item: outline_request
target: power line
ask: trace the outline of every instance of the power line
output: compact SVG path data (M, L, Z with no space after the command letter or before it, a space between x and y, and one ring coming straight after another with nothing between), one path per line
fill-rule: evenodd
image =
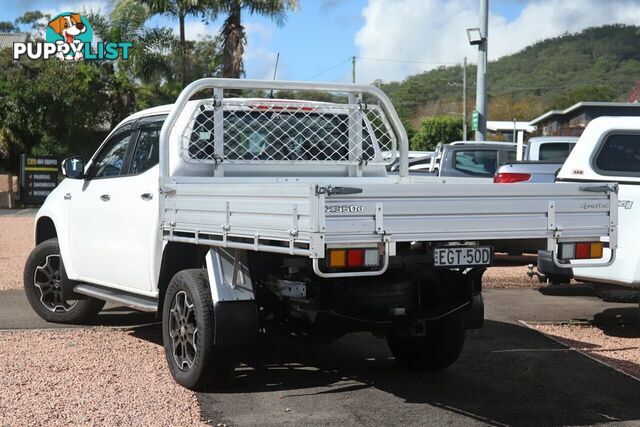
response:
M411 63L421 64L440 65L461 65L460 62L446 62L428 61L424 61L408 60L402 59L382 58L360 57L355 57L360 60L364 60L384 62L388 62Z
M304 81L308 81L325 74L337 68L354 59L361 60L384 62L409 63L419 64L438 65L446 65L457 66L462 65L458 62L448 62L426 61L407 60L403 59L385 58L357 57L351 56L346 59L328 68L313 75Z
M327 73L327 72L331 71L348 62L352 60L352 57L348 57L348 58L341 62L318 73L304 80L308 81Z

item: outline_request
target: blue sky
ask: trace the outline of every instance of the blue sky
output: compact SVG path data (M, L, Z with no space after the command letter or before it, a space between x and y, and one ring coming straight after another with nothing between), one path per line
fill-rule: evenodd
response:
M348 81L352 78L350 56L357 56L357 82L369 83L377 78L387 81L400 79L442 64L459 63L465 55L474 63L476 52L467 44L465 28L477 26L478 0L300 0L301 10L290 14L285 24L280 27L268 19L247 15L243 17L248 32L248 43L245 59L248 78L266 78L271 76L277 51L281 53L278 79ZM492 59L516 51L537 40L604 23L619 22L640 23L640 5L632 0L612 0L605 2L598 0L491 0L490 39L489 53ZM3 1L0 11L0 20L13 20L26 11L37 9L53 13L86 9L109 11L111 0L35 0ZM187 38L194 39L206 34L215 35L220 27L221 19L206 25L193 17L187 24ZM148 25L165 25L177 28L177 23L161 17L152 19Z

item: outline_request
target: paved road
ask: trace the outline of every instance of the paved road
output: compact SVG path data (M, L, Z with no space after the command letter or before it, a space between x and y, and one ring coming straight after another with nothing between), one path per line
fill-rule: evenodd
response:
M518 320L540 321L545 320L563 321L596 319L603 324L636 319L637 307L604 303L590 296L545 296L534 290L499 289L486 291L486 323L482 330L469 332L465 350L456 364L445 372L414 374L398 367L382 341L367 334L352 334L328 346L308 346L285 337L263 343L250 355L245 356L232 388L223 392L199 393L198 397L204 417L214 424L241 425L326 425L330 424L379 425L584 425L617 421L630 425L640 425L640 383L564 347L521 325ZM0 329L20 327L53 327L35 318L19 291L0 292ZM144 323L153 318L113 307L97 322L118 325ZM158 326L138 331L141 337L160 344Z
M35 216L37 212L37 208L22 208L20 209L0 209L0 217L7 216Z
M635 319L637 307L604 303L594 297L575 297L545 296L534 290L486 290L486 321L483 329L469 333L465 350L456 364L444 372L416 374L402 370L395 364L383 341L366 334L352 334L326 347L308 347L287 339L266 343L251 357L247 357L231 390L220 393L199 393L198 398L206 419L230 425L445 425L585 425L620 420L636 426L640 422L640 383L562 346L521 325L518 320L554 320L593 319L595 314L602 323L617 322L619 318Z
M0 330L5 329L27 329L66 328L75 326L70 325L51 323L45 321L37 316L28 303L23 290L7 290L5 291L0 291ZM132 310L125 307L119 307L108 303L103 310L97 317L94 322L95 325L106 326L130 326L141 325L151 323L156 321L155 314L144 313ZM78 325L77 327L82 327L85 325Z

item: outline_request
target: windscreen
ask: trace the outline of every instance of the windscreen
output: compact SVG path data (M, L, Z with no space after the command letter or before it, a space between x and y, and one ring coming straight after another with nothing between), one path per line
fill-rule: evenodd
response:
M553 161L557 161L559 163L563 163L568 157L576 143L560 142L555 142L553 143L544 143L540 146L539 153L539 160Z
M497 150L462 150L455 152L454 163L454 168L460 171L473 175L493 177L497 168L498 158L498 154Z

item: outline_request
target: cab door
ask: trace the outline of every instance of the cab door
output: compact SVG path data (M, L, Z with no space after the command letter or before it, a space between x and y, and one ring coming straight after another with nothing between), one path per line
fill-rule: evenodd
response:
M90 163L84 180L75 180L64 198L68 200L69 218L68 228L69 232L70 251L73 269L73 279L95 284L116 285L120 244L112 239L114 206L112 201L114 188L121 186L125 179L122 174L131 148L130 142L133 130L132 123L127 123L115 130L102 145Z
M166 115L143 118L134 125L131 154L123 178L112 188L111 209L111 217L112 227L110 239L117 243L118 250L114 257L114 263L119 266L115 275L118 286L136 293L151 294L158 274L158 266L161 255L161 238L159 224L158 190L159 186L159 134Z

